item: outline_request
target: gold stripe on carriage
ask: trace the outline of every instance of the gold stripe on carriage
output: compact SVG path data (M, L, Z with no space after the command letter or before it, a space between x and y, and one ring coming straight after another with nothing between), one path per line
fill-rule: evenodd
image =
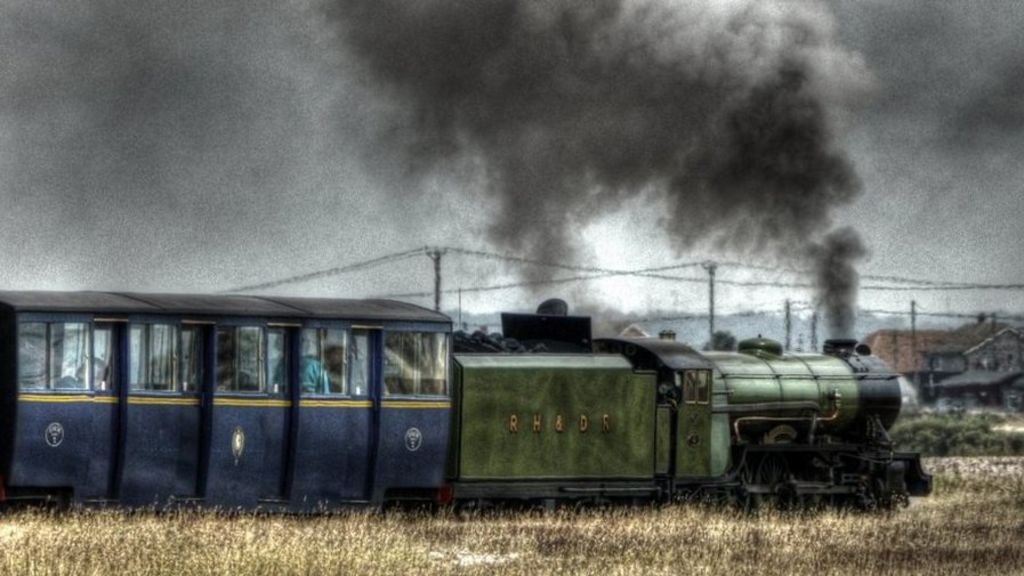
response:
M451 401L416 401L404 400L400 401L394 400L385 400L382 404L383 408L404 409L451 409Z
M95 396L80 394L18 394L18 401L22 402L43 403L99 403L116 404L119 399L115 396Z

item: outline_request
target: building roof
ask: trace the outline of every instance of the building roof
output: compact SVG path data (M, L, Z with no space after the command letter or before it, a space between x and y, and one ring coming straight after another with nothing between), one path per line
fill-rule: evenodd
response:
M1016 328L1006 327L964 351L965 355L971 354L987 346L1005 334L1010 334L1016 336L1017 338L1021 338L1021 334Z
M935 384L935 386L941 388L976 387L998 385L1011 382L1021 377L1023 373L1019 371L1009 372L978 370L969 370L967 371L945 379Z
M975 347L987 339L1009 328L1006 324L983 322L978 322L964 325L954 330L917 330L915 335L911 330L879 330L867 336L863 341L872 348L873 353L887 363L897 372L906 373L923 371L927 369L926 358L928 354L961 354ZM917 357L913 355L915 337Z
M872 350L873 354L883 360L896 372L905 373L920 371L924 369L924 352L946 342L949 337L949 331L933 330L916 330L916 341L917 359L913 356L914 344L914 336L910 330L879 330L867 336L864 341Z
M237 295L156 294L101 292L0 291L0 303L18 312L94 313L107 314L160 314L222 316L253 316L299 318L339 318L376 321L387 320L439 322L451 322L446 315L412 304L389 300L374 300L281 297Z

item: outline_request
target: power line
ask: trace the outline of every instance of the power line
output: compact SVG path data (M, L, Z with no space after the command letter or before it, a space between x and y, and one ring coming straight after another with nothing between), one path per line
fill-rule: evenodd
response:
M370 268L427 253L428 248L424 247L411 250L389 254L380 257L304 274L296 275L268 282L237 287L222 291L222 293L233 293L267 289L289 284L302 282Z
M562 284L604 278L611 276L611 274L592 274L546 280L514 282L510 283L471 287L467 288L456 288L443 290L442 293L454 293L458 292L467 293L478 293L524 287L550 285ZM414 298L432 296L435 292L409 292L407 293L401 293L380 295L381 298Z
M506 254L448 246L443 248L448 252L494 260L559 269L577 272L598 273L610 276L625 275L634 275L673 280L679 280L679 277L656 274L664 271L701 266L702 262L687 262L655 267L651 267L638 270L611 269L591 266L583 266L561 263Z
M683 313L678 315L662 316L634 317L626 317L625 321L636 323L649 322L666 322L677 321L704 320L709 317L709 313ZM750 317L770 314L778 311L774 309L772 310L743 310L734 312L722 313L718 313L719 317L726 317L730 318L737 317Z
M620 276L629 276L689 283L705 284L706 278L665 274L661 272L701 266L704 262L686 262L669 265L628 270L566 264L508 254L448 246L434 249L462 255L528 265L553 268L585 273L577 276L540 281L515 282L497 285L462 288L463 292L483 292L541 285L560 284ZM387 255L346 265L288 277L272 281L233 288L222 292L244 292L267 289L289 284L293 284L366 269L428 253L431 249L424 247ZM999 284L961 283L927 279L916 279L897 276L862 275L864 279L885 280L891 282L912 283L916 286L902 286L879 284L861 285L860 289L867 291L950 291L983 290L1024 290L1024 284L1010 283ZM801 289L816 289L816 284L807 282L791 282L775 280L741 280L716 278L716 283L725 286ZM719 265L765 271L796 273L809 273L809 271L792 268L769 266L730 261L722 261ZM389 297L420 297L422 292L394 294ZM443 293L450 293L457 290L447 290Z
M867 290L894 291L951 291L974 290L1024 290L1024 284L997 284L965 283L961 284L910 286L896 286L874 285L861 286L860 289Z
M895 315L907 316L914 314L918 316L946 318L976 319L981 315L987 315L990 313L965 313L943 312L923 312L919 310L915 312L906 310L866 309L858 308L858 314ZM998 318L1015 321L1024 321L1024 315L1018 315L1002 313L1003 314L997 314Z

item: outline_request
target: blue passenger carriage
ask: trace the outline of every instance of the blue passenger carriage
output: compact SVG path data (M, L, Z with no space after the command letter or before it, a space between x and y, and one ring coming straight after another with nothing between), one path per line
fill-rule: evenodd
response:
M213 506L306 510L360 503L380 504L386 498L430 498L443 481L449 422L448 370L450 323L448 317L413 305L389 301L237 296L164 295L90 292L0 292L0 498L153 505L193 502Z

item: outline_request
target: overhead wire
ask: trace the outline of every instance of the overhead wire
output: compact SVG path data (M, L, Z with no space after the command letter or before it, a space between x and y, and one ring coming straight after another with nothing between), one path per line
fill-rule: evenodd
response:
M236 293L270 289L285 285L305 282L378 267L435 251L530 266L538 266L582 273L577 275L543 280L530 280L486 285L444 289L442 294L467 293L481 293L527 287L556 285L626 276L688 283L705 284L710 280L706 277L685 276L663 273L668 271L700 267L709 261L690 261L667 265L637 269L618 269L561 263L509 254L451 246L429 247L425 246L308 273L289 276L271 281L239 286L221 292ZM866 291L904 291L1024 290L1024 283L987 284L958 282L887 275L864 275L862 279L904 284L863 284L859 288ZM718 277L714 283L724 286L796 289L814 289L816 284L808 282L773 280L744 280ZM719 266L770 272L808 274L812 271L789 267L754 264L726 260L714 262ZM392 298L422 298L434 296L433 290L386 294L379 297ZM928 312L918 311L917 315L927 317L974 318L977 314ZM860 314L911 314L906 311L859 309ZM814 310L815 304L797 299L792 303L796 309ZM693 319L706 318L707 314L701 315L686 314L670 317L674 319ZM1024 318L1020 316L1004 315L1005 319L1014 320ZM750 311L754 314L763 312Z
M269 289L288 284L299 283L308 281L371 268L385 264L395 262L426 253L430 250L426 246L410 250L388 254L379 257L308 273L291 276L266 282L241 286L222 291L222 293L235 293Z

